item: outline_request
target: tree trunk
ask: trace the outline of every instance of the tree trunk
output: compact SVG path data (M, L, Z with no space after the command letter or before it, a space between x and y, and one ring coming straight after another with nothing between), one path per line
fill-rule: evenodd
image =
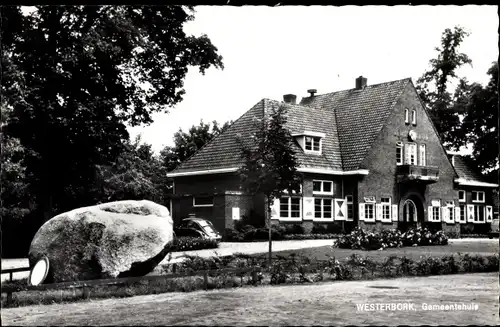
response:
M267 200L268 218L267 216L268 222L268 236L269 246L268 261L269 267L271 267L272 261L272 237L271 218L271 213L272 213L270 200L269 196Z

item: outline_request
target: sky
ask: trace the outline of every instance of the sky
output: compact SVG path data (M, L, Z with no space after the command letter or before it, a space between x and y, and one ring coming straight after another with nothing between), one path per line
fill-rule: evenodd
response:
M128 128L132 138L141 133L143 141L151 144L157 153L166 145L173 145L173 134L181 128L185 131L202 120L206 122L235 120L263 98L282 100L284 94L293 93L300 98L308 95L307 90L313 88L320 94L353 88L355 84L355 78L361 75L368 79L368 84L375 84L410 77L415 82L428 67L429 59L436 57L435 47L440 46L441 33L447 28L461 26L471 33L463 42L460 51L465 53L472 59L473 65L460 69L457 75L470 81L486 84L490 78L486 73L498 56L498 23L497 6L447 6L296 6L276 7L254 6L233 7L227 6L196 6L195 20L185 25L185 33L197 36L206 33L223 57L224 70L211 68L202 76L197 68L191 68L186 76L184 100L166 113L155 114L152 125L144 127Z

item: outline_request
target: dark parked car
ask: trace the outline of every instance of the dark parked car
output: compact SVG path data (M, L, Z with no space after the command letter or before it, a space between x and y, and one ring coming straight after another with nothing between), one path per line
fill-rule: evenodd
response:
M205 219L196 217L190 217L182 220L180 224L174 229L175 237L195 237L209 239L214 239L218 241L222 240L222 235L216 230L211 222Z

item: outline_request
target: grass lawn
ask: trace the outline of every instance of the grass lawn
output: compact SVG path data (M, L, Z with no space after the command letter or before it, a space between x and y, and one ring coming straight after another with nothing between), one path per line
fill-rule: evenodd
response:
M43 305L6 309L2 309L2 322L7 325L211 325L266 325L270 326L283 325L493 325L499 325L498 296L498 273L481 273L441 276L403 278L387 280L367 281L334 282L306 285L289 285L270 287L250 287L210 291L198 291L190 293L173 293L139 296L129 298L98 300L66 304ZM414 303L415 310L407 311L376 311L366 312L358 311L356 304L371 303L402 303ZM423 304L454 304L453 303L478 304L478 311L424 311Z
M499 243L490 241L481 242L475 241L460 241L441 246L423 246L395 248L389 248L382 251L369 251L333 248L328 246L273 252L273 257L281 256L288 257L293 253L298 256L304 256L309 257L311 261L320 260L326 260L328 256L336 257L336 259L342 261L353 254L357 254L361 256L368 256L377 261L382 261L391 255L406 256L414 260L418 259L422 256L430 256L437 257L460 253L464 254L467 253L472 254L490 255L499 253ZM262 253L253 255L262 258L267 258L267 253Z

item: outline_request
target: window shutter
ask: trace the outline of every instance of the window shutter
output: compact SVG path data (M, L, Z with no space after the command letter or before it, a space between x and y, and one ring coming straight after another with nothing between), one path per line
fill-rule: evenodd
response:
M398 205L392 205L392 221L398 221Z
M449 223L449 214L448 207L444 206L446 207L441 207L441 211L442 221L446 223Z
M313 220L314 216L314 198L312 197L304 197L303 200L304 220Z
M454 209L455 213L454 211L455 217L455 222L461 222L460 217L460 207L455 207Z
M271 210L271 219L279 219L280 215L280 201L279 199L275 199L272 205Z
M434 221L433 220L433 212L432 208L434 207L430 206L428 208L428 217L427 221L430 222Z
M485 208L486 212L485 217L486 215L486 222L492 222L493 215L492 213L493 209L492 211L492 206L486 206Z
M467 222L474 222L474 205L467 205Z
M365 219L365 205L364 203L360 203L359 206L359 219L360 221L364 221Z
M345 199L334 199L334 209L335 211L333 216L335 217L335 220L346 220L347 214L346 206L346 202Z
M377 202L376 207L376 220L378 221L382 221L383 216L382 207L383 209L382 204L378 204Z

